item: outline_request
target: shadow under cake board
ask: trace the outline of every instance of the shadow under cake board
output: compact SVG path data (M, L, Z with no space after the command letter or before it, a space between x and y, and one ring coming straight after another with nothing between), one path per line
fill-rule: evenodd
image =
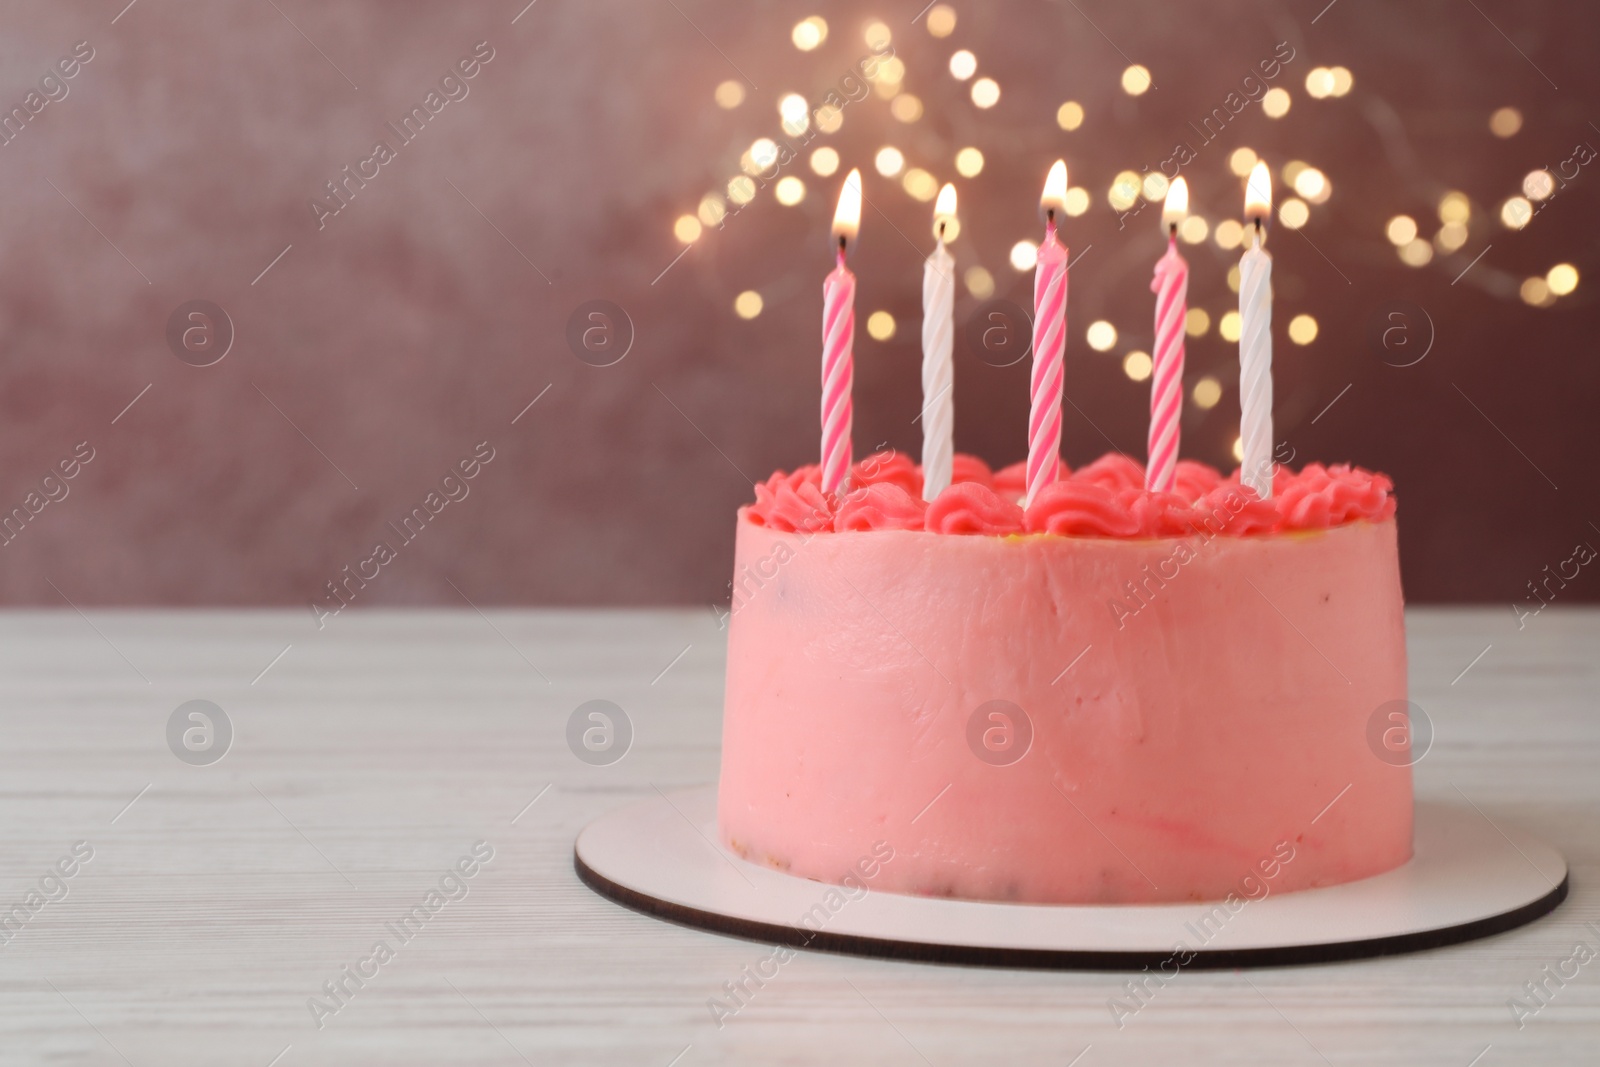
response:
M1427 950L1502 933L1548 914L1566 898L1569 883L1566 861L1556 849L1512 826L1496 827L1477 813L1442 805L1418 804L1413 859L1398 869L1353 883L1266 896L1243 905L1200 947L1193 931L1221 907L1218 901L1152 905L1057 906L957 900L872 892L845 904L817 931L798 925L831 887L743 861L716 843L715 789L709 786L647 800L596 819L578 835L573 862L580 879L597 893L636 911L685 926L768 944L905 961L1012 968L1075 970L1130 970L1173 967L1180 939L1191 954L1181 969L1283 966L1341 961Z

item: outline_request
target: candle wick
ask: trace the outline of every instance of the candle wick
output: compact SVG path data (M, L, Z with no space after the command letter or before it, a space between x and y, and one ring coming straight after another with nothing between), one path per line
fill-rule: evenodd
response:
M939 239L942 241L945 235L947 225L945 221L940 221L938 228Z
M1053 207L1047 209L1047 227L1053 230L1055 226L1055 210Z
M1175 239L1178 230L1178 226L1175 222L1169 224L1169 238Z

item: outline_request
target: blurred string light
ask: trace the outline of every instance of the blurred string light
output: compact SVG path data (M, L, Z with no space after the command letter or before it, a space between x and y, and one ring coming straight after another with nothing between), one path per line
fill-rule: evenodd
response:
M1525 196L1531 200L1536 201L1544 200L1554 192L1554 178L1547 170L1539 169L1531 172L1524 177L1522 184L1522 189Z
M1433 257L1433 247L1430 242L1420 238L1416 238L1399 247L1398 252L1400 258L1406 265L1419 268L1427 265Z
M1199 408L1207 410L1214 407L1221 399L1223 392L1222 384L1215 378L1208 375L1198 380L1193 387L1192 394L1193 401Z
M1317 320L1309 314L1300 314L1291 319L1288 326L1288 333L1291 340L1298 345L1308 345L1315 340L1319 330Z
M1189 245L1196 245L1205 241L1209 231L1209 225L1204 217L1197 215L1189 215L1179 227L1179 238Z
M1083 215L1087 210L1090 204L1090 197L1087 189L1080 187L1070 187L1065 194L1064 207L1067 216L1076 217Z
M702 234L702 224L696 216L687 214L679 217L674 224L674 236L684 244L693 244Z
M1320 169L1308 166L1298 173L1294 182L1294 190L1308 202L1314 204L1321 204L1327 201L1331 195L1332 188L1331 183Z
M1170 184L1165 175L1159 171L1154 171L1146 174L1141 184L1141 192L1145 199L1152 202L1163 200Z
M1241 243L1243 235L1243 225L1235 219L1229 218L1223 220L1218 223L1213 233L1213 239L1220 249L1227 250L1238 248Z
M1153 368L1153 362L1149 354L1142 351L1131 351L1123 359L1123 370L1127 377L1136 382L1146 381L1151 375Z
M1509 106L1500 108L1491 114L1489 121L1489 128L1495 136L1503 139L1512 137L1519 131L1523 123L1522 113L1517 109Z
M866 25L863 31L863 38L866 44L877 53L887 49L892 40L892 35L888 26L880 20L873 20Z
M970 294L979 299L987 299L992 296L995 290L994 279L988 270L981 266L974 266L967 269L963 277L964 282Z
M964 81L972 77L977 68L977 61L975 56L971 51L963 49L953 53L949 61L949 71L957 80Z
M922 168L909 168L902 178L902 186L909 195L921 202L931 202L937 196L939 184L932 174ZM946 224L947 240L949 231L949 221Z
M832 146L821 146L813 151L810 157L810 166L814 173L822 177L829 177L837 171L840 163L839 153Z
M1305 80L1305 86L1308 95L1315 99L1323 99L1332 95L1335 82L1332 71L1325 67L1317 67L1308 73Z
M997 82L992 78L984 77L976 80L971 87L971 97L974 104L981 109L987 109L993 107L1000 99L1000 88Z
M1235 310L1229 310L1223 314L1218 323L1218 333L1225 342L1237 342L1241 335L1241 322L1239 313Z
M1247 177L1259 159L1253 149L1246 147L1242 147L1233 151L1229 157L1229 168L1236 175L1240 177Z
M1502 205L1500 215L1502 223L1508 228L1518 230L1526 226L1533 216L1533 207L1529 200L1521 196L1513 196L1505 201Z
M1276 87L1266 91L1261 100L1261 106L1264 114L1271 118L1281 118L1289 112L1291 105L1291 97L1287 90L1281 87Z
M796 48L802 51L812 51L825 41L828 33L827 22L819 16L811 16L794 25L790 36Z
M731 179L728 184L728 199L736 205L748 204L754 197L756 193L756 187L754 181L749 177L742 174Z
M1287 229L1296 230L1301 228L1308 222L1310 214L1309 209L1305 202L1297 198L1288 198L1281 205L1279 209L1279 220Z
M903 123L914 123L922 117L924 109L920 99L912 94L902 94L895 97L890 106L891 113L894 118Z
M934 6L928 10L925 19L925 23L928 33L937 38L947 37L952 33L957 23L957 15L954 9L948 5L940 3Z
M1397 215L1389 220L1386 226L1385 232L1389 241L1397 247L1404 246L1416 238L1418 231L1417 223L1410 216L1404 215Z
M1132 207L1139 195L1142 185L1139 175L1129 170L1121 171L1114 179L1108 192L1108 200L1113 210L1124 211Z
M1435 236L1434 243L1440 253L1450 253L1459 249L1466 243L1469 233L1467 225L1460 222L1450 222L1444 224Z
M1056 120L1060 129L1067 131L1073 131L1080 127L1084 119L1084 110L1081 104L1075 101L1067 101L1060 105L1056 114Z
M981 151L975 147L965 147L958 151L955 157L955 164L958 174L966 178L976 177L982 170L984 166L984 157Z
M753 290L747 290L738 294L734 302L735 313L741 318L746 320L753 319L759 315L763 309L764 303L763 299L759 293Z
M896 329L896 321L889 312L882 310L872 312L867 321L867 331L872 338L879 341L887 341L894 336Z
M1529 277L1522 282L1520 289L1520 295L1523 301L1531 306L1540 307L1547 306L1553 303L1555 299L1546 280L1540 277Z
M1466 223L1470 217L1470 202L1465 194L1457 191L1451 191L1441 198L1438 210L1439 219L1443 223L1457 222Z
M824 104L814 112L813 118L818 130L824 133L835 133L842 127L843 117L843 112L841 107L830 104Z
M806 132L810 124L809 106L805 98L796 93L789 93L781 98L778 105L783 130L792 136L798 136Z
M1085 334L1086 342L1091 349L1100 352L1108 351L1115 346L1118 334L1115 328L1110 322L1103 320L1097 320L1089 325Z
M1152 83L1151 75L1147 68L1139 64L1132 64L1123 71L1121 77L1121 85L1124 91L1130 95L1136 96L1141 95L1149 89Z
M1334 81L1332 95L1336 97L1344 97L1353 87L1353 73L1343 66L1334 66L1332 72Z
M745 93L743 84L735 80L727 80L720 83L714 91L714 97L717 104L724 109L732 109L737 107L744 101Z
M1575 291L1579 281L1579 273L1573 265L1563 263L1552 267L1546 276L1546 283L1551 292L1559 296L1567 295Z
M726 208L724 200L720 194L713 192L705 195L700 202L697 211L698 218L705 227L716 227L722 222L726 215Z
M779 156L779 148L771 138L758 138L751 146L742 161L742 167L748 175L757 175L769 170L777 163Z
M1009 261L1013 268L1020 272L1031 271L1037 264L1037 246L1034 242L1027 240L1022 240L1013 245L1009 254Z
M1189 337L1202 337L1209 331L1211 323L1210 315L1204 309L1196 307L1187 310L1185 324L1185 330Z
M885 177L894 177L900 174L904 166L904 156L900 150L892 146L884 146L877 151L874 160L874 165L879 174Z
M795 206L804 200L806 193L806 188L803 181L799 178L791 175L783 177L776 183L774 191L775 197L779 203L785 206Z

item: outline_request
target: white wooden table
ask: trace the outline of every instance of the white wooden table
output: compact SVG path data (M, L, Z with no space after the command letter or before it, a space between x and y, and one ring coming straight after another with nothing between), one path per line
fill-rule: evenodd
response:
M1119 1030L1107 1006L1128 975L963 969L801 954L718 1029L706 1003L770 948L659 923L594 896L572 873L571 842L589 818L660 789L715 780L724 644L712 612L346 612L318 633L308 612L173 613L15 612L0 618L0 912L20 903L80 840L94 855L0 946L0 1063L233 1067L369 1064L1023 1063L1028 1064L1377 1063L1441 1065L1600 1062L1600 959L1585 965L1519 1030L1507 1002L1585 943L1600 950L1600 897L1593 888L1600 856L1600 727L1596 720L1600 612L1551 609L1518 632L1511 608L1411 612L1412 694L1435 722L1435 747L1417 768L1418 795L1461 803L1462 793L1496 819L1521 822L1564 850L1572 866L1572 897L1554 915L1508 935L1418 955L1302 969L1182 973ZM620 763L589 767L567 749L564 726L575 706L600 697L628 711L637 739ZM187 766L167 748L167 718L190 699L214 700L234 724L232 750L210 766ZM494 856L403 945L389 930L481 839ZM349 965L374 975L318 1028L308 1002ZM396 947L388 962L362 964L380 938Z

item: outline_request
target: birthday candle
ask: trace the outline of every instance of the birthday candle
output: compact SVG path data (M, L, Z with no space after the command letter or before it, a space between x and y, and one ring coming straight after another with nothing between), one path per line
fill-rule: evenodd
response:
M1056 218L1064 213L1067 179L1065 163L1058 159L1050 169L1040 204L1046 215L1046 232L1036 260L1033 343L1025 506L1031 506L1039 492L1059 479L1068 266L1068 252L1056 237Z
M1150 289L1157 294L1155 313L1155 341L1152 378L1146 488L1153 492L1172 492L1175 481L1175 466L1179 450L1188 268L1176 245L1177 229L1187 214L1188 196L1185 178L1177 177L1169 186L1162 215L1163 229L1168 233L1168 249L1156 265Z
M847 243L858 234L862 199L860 172L852 169L840 194L832 231L837 244L837 266L825 279L824 288L821 419L822 430L821 445L822 490L826 493L839 493L846 489L852 461L851 429L852 425L853 351L855 277L846 266Z
M956 190L947 182L940 191L935 206L936 249L925 261L923 285L922 370L923 406L921 416L923 427L923 498L931 502L951 483L953 456L953 348L954 259L946 250L946 231L956 212Z
M1269 216L1271 200L1270 177L1265 162L1258 162L1251 172L1245 191L1245 218L1254 225L1251 246L1241 257L1239 294L1241 327L1240 348L1241 435L1242 455L1240 474L1241 484L1252 487L1264 499L1271 497L1273 476L1272 359L1271 318L1272 301L1271 282L1272 257L1262 248L1264 237L1263 221Z

